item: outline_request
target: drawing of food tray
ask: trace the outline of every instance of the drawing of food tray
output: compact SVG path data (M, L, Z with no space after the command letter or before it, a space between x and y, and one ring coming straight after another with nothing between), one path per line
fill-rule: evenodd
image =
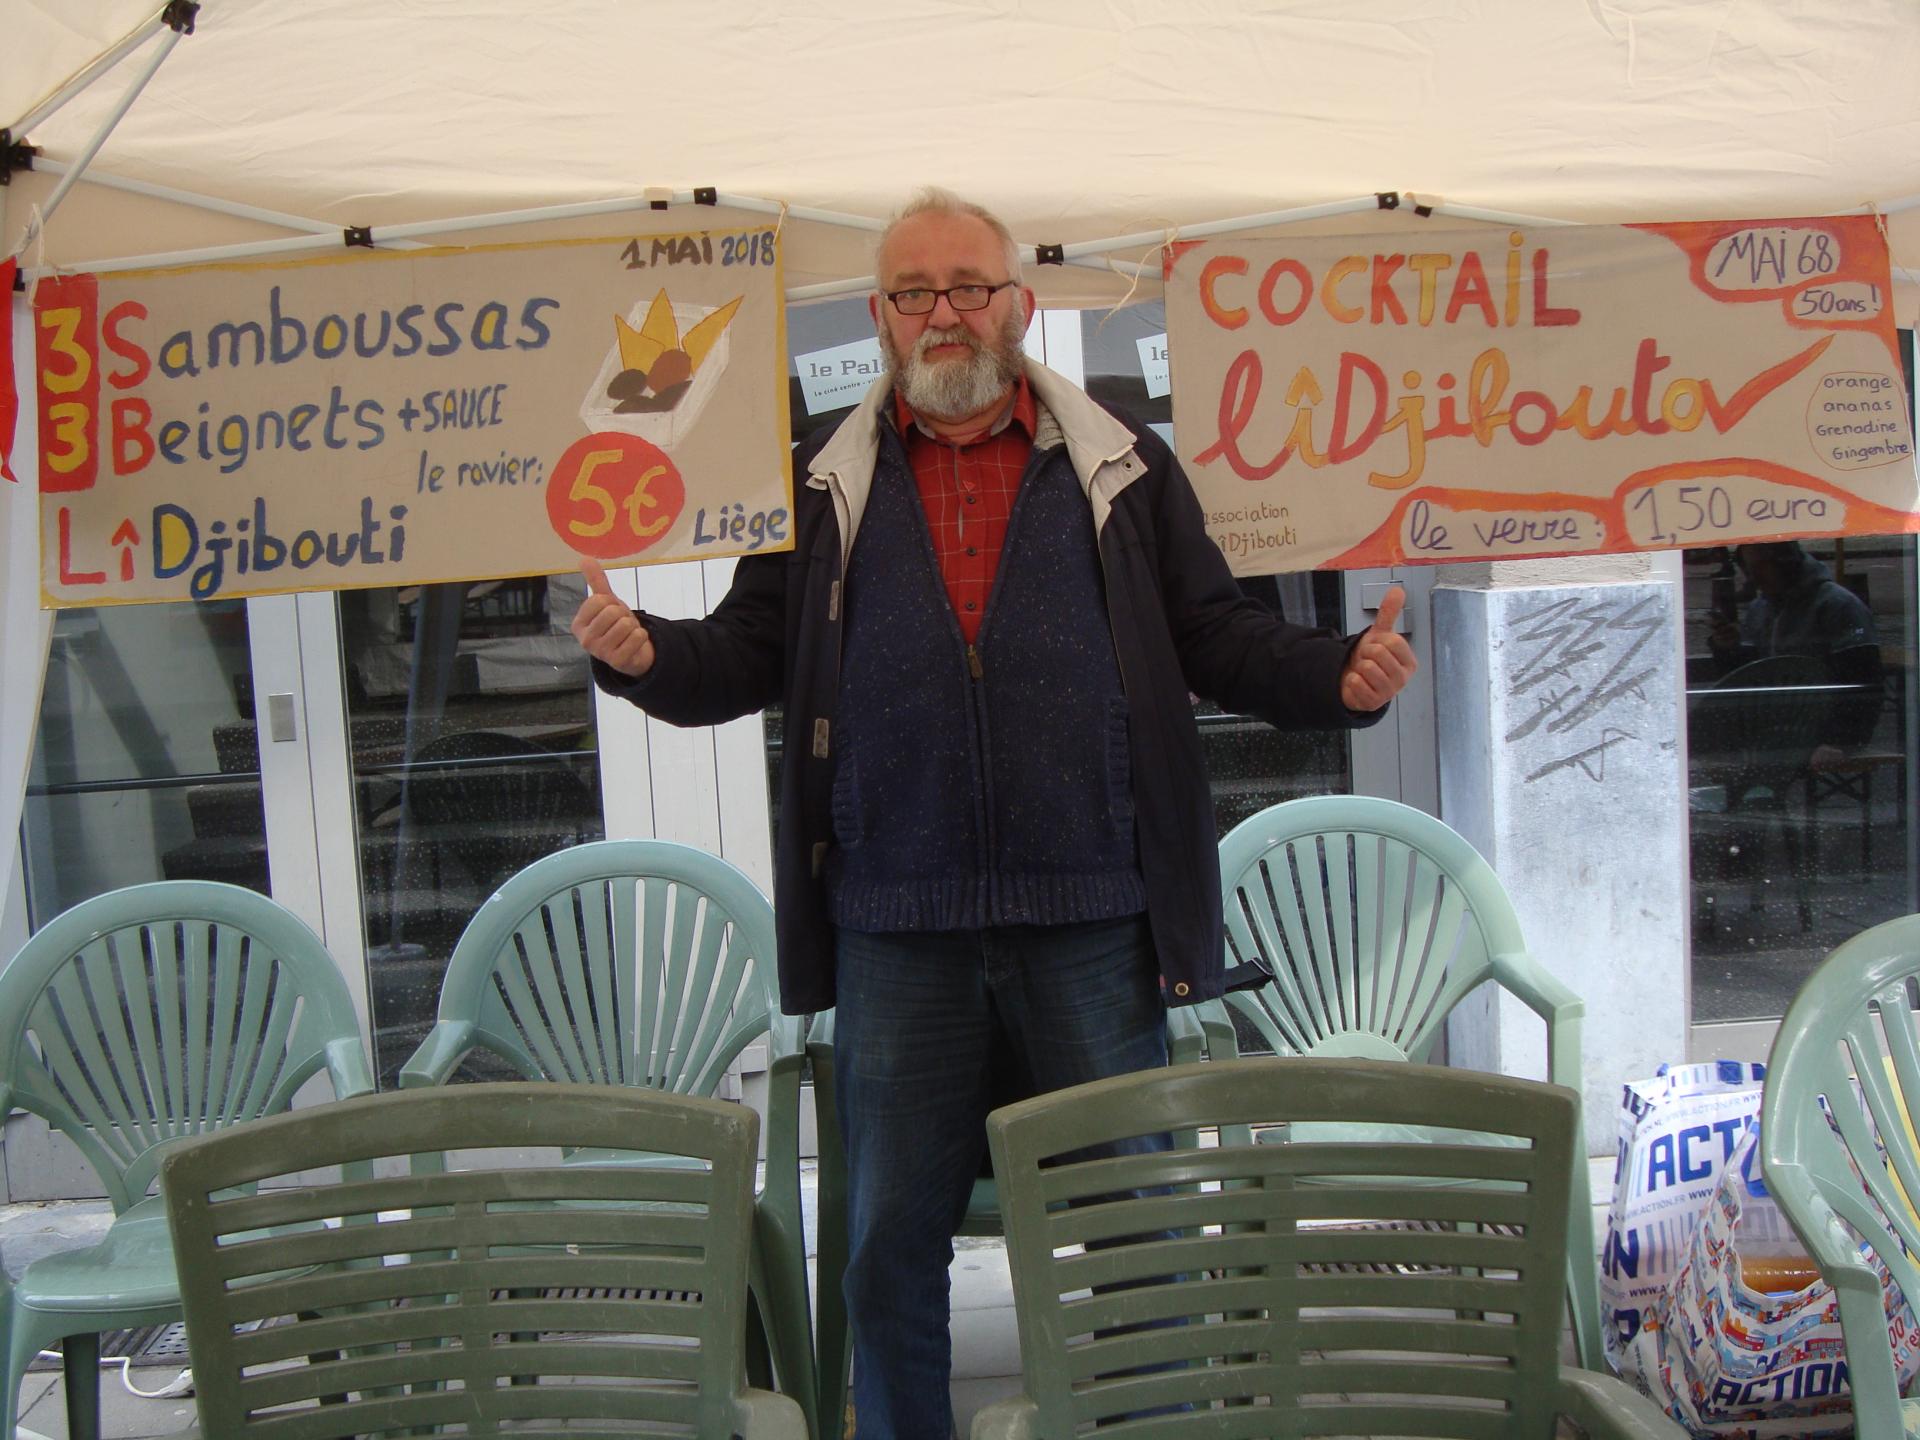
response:
M592 432L616 431L642 438L670 453L691 431L720 382L730 356L730 336L723 319L719 333L694 363L689 379L668 387L667 394L626 386L626 394L609 393L617 380L634 375L617 340L607 351L578 413ZM670 312L674 329L691 345L700 322L717 312L714 307L672 303ZM624 322L637 333L650 322L658 324L657 304L641 299L629 310ZM724 307L729 321L736 304ZM669 353L687 355L676 346ZM631 408L637 404L662 408Z

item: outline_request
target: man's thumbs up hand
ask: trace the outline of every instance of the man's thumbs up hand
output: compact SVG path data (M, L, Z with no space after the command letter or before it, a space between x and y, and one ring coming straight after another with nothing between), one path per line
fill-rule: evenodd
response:
M1399 693L1419 666L1408 641L1393 628L1405 605L1405 590L1397 584L1381 602L1373 622L1351 650L1340 681L1341 701L1351 710L1363 712L1377 711Z
M654 662L654 648L649 634L628 606L614 595L603 566L591 558L582 558L581 569L589 591L571 623L572 634L587 653L617 671L636 679L645 674Z

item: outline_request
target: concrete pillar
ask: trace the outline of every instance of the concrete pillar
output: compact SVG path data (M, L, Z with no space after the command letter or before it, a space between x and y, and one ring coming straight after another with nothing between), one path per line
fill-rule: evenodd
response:
M1653 577L1644 556L1452 567L1433 589L1435 686L1442 818L1479 848L1506 884L1535 959L1585 999L1584 1094L1589 1154L1612 1153L1621 1083L1686 1057L1687 860L1683 722L1674 585ZM1516 1000L1481 994L1460 1009L1448 1030L1453 1063L1536 1078L1545 1074L1545 1036L1535 1016Z

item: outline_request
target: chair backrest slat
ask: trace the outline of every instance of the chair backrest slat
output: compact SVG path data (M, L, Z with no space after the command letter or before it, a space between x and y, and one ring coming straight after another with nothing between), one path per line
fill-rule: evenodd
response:
M1768 1188L1837 1292L1858 1430L1861 1435L1902 1432L1898 1383L1878 1267L1883 1267L1907 1300L1920 1300L1920 1218L1920 1160L1912 1123L1920 1114L1920 1043L1916 1037L1916 985L1920 983L1920 914L1875 925L1839 946L1802 985L1782 1022L1769 1056L1759 1139Z
M323 1068L331 1068L338 1094L370 1089L357 1016L343 977L313 931L269 898L225 884L178 881L131 887L84 902L43 926L0 972L0 1074L11 1102L33 1111L72 1139L99 1174L117 1211L146 1195L161 1153L182 1138L284 1109L302 1083Z
M735 1433L742 1382L757 1116L746 1107L631 1088L519 1082L400 1091L274 1118L247 1130L176 1146L162 1167L203 1427L211 1435L390 1436L445 1423L472 1437L516 1433L725 1435ZM500 1145L550 1154L528 1167L407 1172L398 1162L416 1150L482 1150ZM672 1166L595 1168L565 1165L561 1151L639 1147L673 1158ZM337 1167L340 1181L278 1188L274 1179Z
M1454 1004L1489 975L1491 955L1523 950L1513 909L1492 871L1462 838L1439 821L1406 806L1367 797L1331 796L1284 802L1245 820L1221 842L1223 897L1230 943L1239 959L1259 958L1275 975L1274 981L1257 992L1235 992L1228 1000L1280 1053L1427 1059Z
M689 847L662 841L605 841L581 845L541 859L507 881L473 918L455 949L441 990L440 1021L471 1021L474 1043L498 1052L528 1079L641 1086L710 1095L744 1046L767 1031L776 1007L771 908L753 883L727 862Z
M1118 1077L1008 1106L989 1117L989 1134L1005 1212L1027 1395L1039 1410L1037 1433L1070 1435L1087 1426L1126 1423L1125 1434L1490 1436L1519 1440L1553 1434L1578 1095L1534 1082L1367 1059L1216 1061ZM1260 1127L1335 1121L1389 1126L1485 1126L1488 1142L1258 1142ZM1202 1147L1089 1158L1087 1152L1154 1132L1204 1130Z

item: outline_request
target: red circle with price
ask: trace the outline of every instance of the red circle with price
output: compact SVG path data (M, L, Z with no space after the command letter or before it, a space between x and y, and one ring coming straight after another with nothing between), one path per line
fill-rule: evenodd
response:
M666 537L683 510L686 496L683 479L667 453L644 439L616 432L596 432L580 439L563 453L548 480L547 507L551 526L572 550L604 561L634 556Z

